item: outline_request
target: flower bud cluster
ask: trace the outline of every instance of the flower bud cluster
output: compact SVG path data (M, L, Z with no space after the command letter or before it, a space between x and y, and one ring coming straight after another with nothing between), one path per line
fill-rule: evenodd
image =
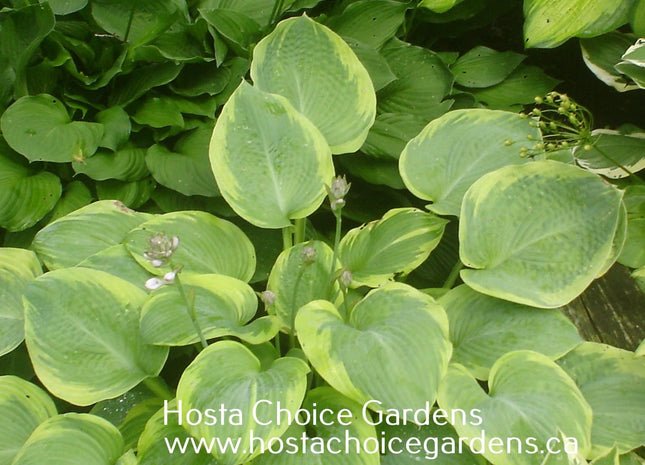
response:
M593 125L593 118L589 110L573 101L568 95L550 91L545 97L535 97L535 106L527 113L519 113L522 118L531 118L530 125L539 128L543 141L536 141L531 150L525 146L520 149L520 157L534 156L540 153L570 149L576 146L581 146L590 151L591 132ZM528 135L528 140L536 140L533 136Z
M352 183L347 183L345 176L338 176L332 180L331 185L327 189L332 211L336 212L340 211L345 204L345 197L349 191Z
M159 268L167 264L179 245L179 238L175 236L170 237L162 233L156 233L149 238L148 245L149 243L148 249L144 252L143 256L150 262L153 267Z

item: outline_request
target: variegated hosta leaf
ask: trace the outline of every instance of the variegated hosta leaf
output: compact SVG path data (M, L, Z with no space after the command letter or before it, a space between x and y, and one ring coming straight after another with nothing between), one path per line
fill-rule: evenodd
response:
M591 342L584 342L557 362L574 379L593 411L592 438L592 458L596 457L616 446L621 454L645 444L645 358L637 356L632 352L602 344Z
M330 149L321 132L284 97L260 91L243 81L226 104L215 126L210 145L210 160L214 175L223 197L240 216L257 226L268 228L282 228L290 225L290 219L307 217L319 207L325 196L325 186L331 182L334 172Z
M589 151L579 146L574 149L574 157L580 166L594 173L613 179L624 178L645 168L645 133L633 133L624 135L617 131L602 129L597 129L592 132L594 142Z
M339 305L342 298L338 284L329 282L331 270L339 269L337 263L332 266L333 251L326 243L319 241L313 241L309 243L300 243L282 252L277 258L268 278L267 289L275 294L275 302L269 306L268 312L279 317L282 331L291 331L296 313L300 307L314 300L327 299ZM313 263L305 264L303 258L303 249L311 247L316 253Z
M592 37L611 31L628 22L632 2L620 0L524 0L524 38L526 47L547 48L552 48L556 47L572 37Z
M463 366L457 364L451 365L440 386L438 400L439 406L449 412L460 409L470 413L476 408L481 421L456 420L453 425L460 437L473 438L485 436L482 455L494 465L541 465L547 451L546 442L553 437L559 438L561 431L567 438L574 438L579 452L586 455L592 446L590 440L592 415L591 408L572 379L554 362L544 355L529 351L514 351L500 357L491 368L487 393ZM487 447L489 438L517 438L525 449L534 448L534 454L517 453L517 442L511 443L511 447ZM559 443L562 451L565 444Z
M193 305L197 323L206 339L224 336L235 336L254 345L268 341L276 335L279 329L278 319L272 316L262 317L246 325L256 314L258 301L254 290L245 282L228 276L215 274L187 275L182 274L179 279L187 297ZM142 336L146 342L159 345L186 345L200 341L187 304L177 284L165 286L153 293L143 306L140 323Z
M343 267L351 272L354 284L375 287L389 280L397 273L407 274L421 264L438 244L442 236L447 221L432 214L413 208L400 208L388 211L381 219L351 230L344 236L340 244L339 255Z
M10 465L16 455L37 426L49 418L57 414L56 408L51 398L40 388L16 376L0 376L0 465Z
M376 115L376 98L373 85L368 72L342 38L328 28L303 15L282 21L273 32L258 43L254 50L250 77L259 89L286 97L296 110L306 116L324 136L333 153L354 152L360 148Z
M301 409L308 411L312 419L325 409L329 409L330 415L335 419L340 412L351 414L350 424L346 426L336 420L332 420L330 425L326 425L312 421L307 425L292 424L280 440L284 443L291 443L302 444L302 438L306 437L312 446L317 441L328 441L330 447L319 454L311 453L311 449L299 447L295 453L277 454L266 452L253 461L253 465L379 465L379 455L367 453L362 447L357 453L354 440L345 438L356 438L362 444L376 440L377 436L374 426L366 422L362 414L362 406L351 400L329 387L320 387L309 391Z
M573 323L559 310L541 310L479 294L465 284L451 290L439 299L439 303L444 306L450 322L450 338L453 345L453 355L451 361L465 366L472 375L479 379L487 379L490 369L498 358L508 352L516 350L533 350L554 359L561 357L582 341Z
M123 451L123 439L118 429L106 420L96 416L88 414L67 413L63 415L57 415L40 424L29 438L11 465L40 465L47 463L62 465L76 465L81 463L85 465L113 465L121 455Z
M140 308L146 298L146 293L126 281L101 271L81 268L68 268L46 273L30 283L24 293L25 313L25 339L36 374L49 391L58 397L76 405L89 405L101 400L117 396L127 391L147 377L158 375L166 360L168 349L164 347L157 347L144 343L139 333L139 320Z
M364 403L370 400L378 400L381 404L370 403L373 410L396 409L421 409L434 403L440 378L444 375L452 350L448 337L448 321L444 310L430 297L407 285L399 283L388 283L370 293L353 308L348 322L344 321L336 308L328 301L320 300L312 302L301 308L296 316L296 326L299 341L307 357L318 373L335 389L359 403Z
M33 243L34 249L49 270L74 266L92 255L122 242L129 231L153 216L149 214L136 212L127 208L124 204L118 201L106 200L93 203L77 210L51 223L37 233Z
M434 202L427 207L437 214L458 216L464 194L473 183L485 174L507 165L526 163L527 159L519 156L521 147L532 148L534 142L527 140L527 136L537 141L540 137L539 130L530 126L528 119L522 119L517 113L480 109L468 109L452 111L430 122L420 134L409 142L402 153L399 162L399 168L406 187L417 197Z
M169 453L168 444L173 445L179 440L183 446L184 441L191 441L191 436L186 429L179 425L177 415L165 415L166 410L171 411L177 410L177 403L175 399L166 404L150 418L139 438L137 448L138 452L137 457L139 461L134 464L143 465L218 465L215 457L203 449L197 455L191 445L183 454L177 446L172 453ZM194 438L195 443L199 444L200 438ZM182 424L186 420L182 419Z
M626 237L623 248L618 258L618 262L631 268L640 268L645 266L645 247L642 246L645 242L645 186L637 184L629 185L625 188L624 203L627 213L627 226Z
M543 160L521 165L508 166L488 174L476 181L464 196L460 218L460 256L463 263L473 269L461 270L461 276L465 283L479 292L518 303L545 308L555 308L566 304L579 295L593 280L603 268L612 251L613 240L616 234L623 193L600 178L579 168L550 160Z
M634 35L614 31L598 37L580 40L580 46L583 59L588 68L603 82L620 92L630 91L639 88L630 79L616 69L615 65L619 63L626 49L634 43L635 39Z
M10 352L18 346L24 338L24 323L22 295L25 288L31 281L42 273L42 268L35 254L31 250L3 247L0 251L0 304L0 356Z
M126 235L124 242L125 246L139 264L151 273L162 275L172 270L171 264L177 267L181 265L184 271L195 273L214 273L227 275L247 282L253 275L256 263L254 248L247 236L234 224L205 212L197 211L180 211L157 216L141 224ZM156 234L165 234L169 237L179 237L179 244L169 263L155 268L144 255L150 246L150 238Z
M250 445L251 435L268 443L269 439L281 436L288 428L288 415L292 417L301 404L306 392L308 367L302 360L292 357L282 357L265 367L252 352L240 343L231 341L220 341L209 346L199 354L183 373L177 388L177 401L184 414L192 408L204 412L222 405L228 410L227 421L210 425L205 421L194 425L188 424L184 416L182 425L192 436L210 441L214 438L230 438L234 441L239 440L239 448L235 451L216 448L212 453L220 465L235 465L245 463L261 452L257 444ZM282 410L278 413L278 401ZM237 411L237 420L232 417Z
M123 244L118 244L103 250L91 256L77 265L78 267L87 268L103 271L125 280L143 290L148 290L145 286L146 281L150 278L150 274L142 267L138 263L128 251Z
M640 89L645 89L645 39L641 38L636 41L636 43L628 48L621 58L623 60L616 65L616 69L620 72L630 77Z

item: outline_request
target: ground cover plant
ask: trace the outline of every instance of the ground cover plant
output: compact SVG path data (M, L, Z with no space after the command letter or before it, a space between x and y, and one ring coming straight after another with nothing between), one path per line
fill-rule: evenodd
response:
M580 1L396 0L140 0L15 1L0 2L0 222L3 246L0 250L0 465L59 464L406 464L424 462L472 465L642 464L645 441L645 345L625 349L584 340L561 310L617 262L632 269L634 279L645 288L645 140L642 117L601 126L604 116L566 92L577 84L552 77L540 57L572 45L585 65L578 69L616 95L642 97L645 80L645 0ZM497 31L498 50L482 31Z

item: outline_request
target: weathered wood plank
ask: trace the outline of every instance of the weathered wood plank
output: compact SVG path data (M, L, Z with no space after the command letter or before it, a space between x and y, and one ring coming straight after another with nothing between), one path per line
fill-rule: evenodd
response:
M634 350L645 337L645 295L640 291L631 277L627 268L616 264L610 271L601 278L592 283L584 293L565 308L565 312L578 328L582 336L588 340L605 343L618 347L630 350Z

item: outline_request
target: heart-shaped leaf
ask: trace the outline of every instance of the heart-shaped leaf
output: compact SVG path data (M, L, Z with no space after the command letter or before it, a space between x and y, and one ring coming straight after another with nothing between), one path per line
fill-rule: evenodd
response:
M124 181L133 181L141 179L149 174L145 161L146 150L141 148L130 145L113 152L106 150L99 150L94 156L82 161L76 161L72 163L75 172L85 174L91 178L100 181L110 179L114 179Z
M479 419L471 421L456 420L453 425L461 437L470 438L470 445L472 450L473 439L478 439L477 450L494 465L541 465L547 451L546 442L551 438L559 438L560 432L576 441L578 451L584 454L589 453L592 414L591 409L573 380L554 362L544 355L529 351L514 351L500 357L490 371L488 394L462 365L451 365L441 383L438 398L439 406L448 412L458 409L468 412L476 411ZM491 446L493 438L498 438L509 447ZM520 440L511 442L510 437ZM562 452L565 444L560 443Z
M24 295L25 309L25 339L34 368L39 378L51 393L67 401L79 405L87 405L122 394L148 377L158 375L166 360L168 349L145 344L139 333L139 318L140 308L146 298L146 293L126 281L101 271L82 268L72 268L52 271L41 276L28 285ZM56 299L52 300L52 294L56 294Z
M215 126L210 146L210 158L213 172L222 195L235 211L247 221L264 228L282 228L290 225L290 219L306 217L319 207L325 196L325 185L331 182L334 172L330 150L324 137L309 120L295 109L284 97L262 92L243 81L225 106Z
M304 398L309 368L302 360L291 357L278 358L268 367L262 367L257 357L248 349L239 343L231 341L219 341L203 350L183 373L177 388L178 409L185 415L188 410L194 409L203 412L221 405L228 410L224 420L214 424L210 421L197 422L184 417L181 424L195 437L204 438L208 443L214 438L230 438L234 441L240 438L236 450L217 448L211 452L221 465L232 465L244 463L261 452L256 441L251 445L251 436L258 438L268 444L269 439L281 436L285 431ZM282 410L278 413L278 401Z
M128 232L151 217L153 215L132 211L118 201L105 200L93 203L56 220L48 225L37 233L33 243L34 249L47 268L51 270L75 266L92 255L122 242Z
M434 202L427 207L437 214L458 216L464 194L475 181L485 174L507 165L526 163L526 158L519 157L521 147L532 148L533 144L527 138L540 139L539 129L531 127L527 119L522 119L517 113L479 109L453 110L430 122L420 134L409 142L402 153L399 162L400 173L406 186L416 197Z
M272 445L270 449L252 462L256 465L379 465L379 454L369 453L362 447L357 453L354 437L361 444L369 444L376 439L377 435L373 425L369 424L363 417L362 406L338 393L329 387L319 387L308 392L302 407L302 418L306 418L307 412L311 420L306 425L292 424L285 434ZM307 448L299 447L291 453L293 449L289 448L289 453L273 453L281 447L286 448L287 444L302 445L303 437L308 441ZM320 424L320 414L325 411L325 421L332 424ZM342 422L350 422L346 426L341 424L338 415L343 415ZM320 449L321 453L311 453L318 450L319 445L328 445ZM346 419L351 416L351 420Z
M150 274L136 261L123 244L118 244L95 253L79 263L77 267L89 268L106 272L125 280L143 290L148 290L145 286L146 281L150 278Z
M557 359L572 349L582 341L575 326L558 310L541 310L479 294L467 286L463 285L452 290L438 300L444 306L450 322L450 338L454 349L451 361L464 365L477 379L487 379L490 369L498 358L508 352L516 350L532 350L543 354L553 359Z
M15 150L31 161L70 162L74 160L81 160L93 155L100 143L103 136L103 125L96 123L91 123L71 120L65 107L58 99L47 94L42 94L33 96L26 96L19 99L7 109L0 120L0 126L7 143Z
M21 343L24 337L24 322L22 296L23 291L31 281L42 273L42 269L37 257L31 250L3 247L0 251L0 301L2 305L0 309L0 356L12 351Z
M576 147L573 152L578 165L594 173L613 179L624 178L645 168L645 133L633 133L625 135L613 130L597 129L592 132L594 142L589 150L585 150L581 147Z
M277 258L268 278L267 289L275 294L275 301L268 308L268 312L277 316L280 320L282 330L286 332L293 330L293 322L300 307L314 300L326 299L339 304L342 297L338 284L329 282L331 271L337 269L338 264L332 264L333 256L333 250L322 241L313 241L309 243L300 243L282 252ZM311 255L315 255L313 262L309 263ZM304 252L308 256L303 256Z
M510 51L504 52L499 52L484 46L477 46L461 56L453 66L452 71L455 76L455 82L460 85L472 88L484 88L498 84L508 77L513 70L527 57Z
M117 428L104 419L88 414L67 413L63 415L57 415L40 424L29 438L11 465L39 465L45 463L54 463L58 465L75 465L81 463L85 465L113 465L123 452L123 440Z
M223 275L205 274L203 275L181 275L180 281L194 309L197 323L206 339L231 335L253 344L257 344L268 341L276 335L279 329L279 320L274 317L262 317L246 325L256 315L258 299L254 291L246 282ZM141 334L147 342L160 345L185 345L200 342L190 311L178 285L163 287L154 293L142 308L141 321Z
M56 408L51 398L40 388L16 376L0 376L0 465L11 465L14 458L37 426L49 418L57 414Z
M477 291L499 298L537 307L554 308L567 304L583 291L599 273L611 252L620 212L622 192L605 182L597 176L573 166L549 160L544 160L521 165L509 166L488 174L476 181L464 197L460 217L460 254L463 264L476 269L460 271L463 281Z
M251 78L259 89L286 97L296 110L310 120L326 139L333 153L344 153L357 151L365 140L369 127L373 124L376 112L376 97L370 76L356 56L342 38L326 27L304 16L283 20L273 32L259 42L254 49L251 67Z
M390 279L397 273L407 274L425 261L441 239L447 221L415 208L401 208L388 211L381 219L351 230L344 236L340 244L339 253L340 260L344 268L350 271L355 285L378 286Z
M139 465L218 465L215 457L207 452L205 447L198 453L191 447L182 452L178 445L186 442L199 444L199 439L192 438L185 428L179 425L177 415L166 415L166 411L177 411L177 403L174 399L164 404L164 408L157 411L149 420L139 438L137 448L138 452L137 456ZM169 446L174 448L169 452Z
M50 212L60 197L62 189L60 179L52 173L40 170L30 166L17 154L8 147L0 136L0 226L10 231L21 231L32 227L49 212Z
M179 238L179 245L172 257L172 263L177 266L183 266L183 270L194 273L215 273L230 276L248 282L254 273L256 261L253 245L243 232L234 224L205 212L195 211L182 211L169 213L155 217L141 224L126 235L124 243L137 262L151 273L161 275L173 270L170 265L155 267L144 256L150 245L150 238L156 234L165 234L169 237L175 236Z
M164 146L157 144L149 148L145 158L149 169L156 181L163 185L188 196L199 195L212 197L220 195L209 162L209 144L213 128L212 123L201 126L190 132L184 133L174 146L172 151L168 150Z
M645 444L645 369L645 359L631 352L599 343L584 342L557 362L574 380L593 410L592 439L592 455L595 458L615 446L621 454Z
M115 106L99 112L96 116L96 121L102 124L104 128L103 138L100 143L100 146L116 151L129 139L131 132L131 125L128 113L121 106Z
M452 350L448 337L448 322L444 311L432 298L409 286L399 283L388 283L370 293L353 308L348 323L344 322L337 309L328 301L320 300L309 303L300 309L296 316L296 328L302 348L315 369L335 389L359 403L364 403L370 400L378 400L381 404L370 403L373 409L421 409L434 402L439 382L445 372Z

